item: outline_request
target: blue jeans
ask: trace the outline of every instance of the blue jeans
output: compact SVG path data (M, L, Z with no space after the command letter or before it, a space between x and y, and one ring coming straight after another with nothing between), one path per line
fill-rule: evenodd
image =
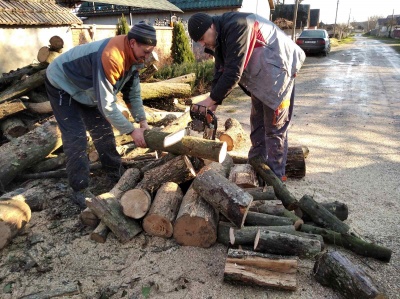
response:
M282 179L285 175L285 168L287 159L288 143L288 130L292 116L293 110L295 89L294 85L290 99L290 106L276 111L265 105L258 99L253 96L251 97L252 103L250 118L251 130L250 138L252 143L248 156L250 159L256 156L262 156L269 167L275 174L278 178Z
M117 172L121 170L121 158L116 149L116 144L111 124L106 120L100 112L97 107L91 107L81 104L73 99L69 94L62 90L57 89L50 83L46 77L45 82L46 90L56 119L62 135L63 149L67 159L66 169L70 186L76 191L81 190L89 186L90 171L89 166L89 160L87 154L87 141L86 130L88 131L93 141L103 167L106 171L113 172Z

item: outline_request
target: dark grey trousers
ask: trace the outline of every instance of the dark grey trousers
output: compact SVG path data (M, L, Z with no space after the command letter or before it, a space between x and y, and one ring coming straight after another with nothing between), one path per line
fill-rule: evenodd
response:
M295 88L294 87L290 99L290 106L286 108L275 111L262 103L260 100L252 96L252 105L250 118L251 128L251 132L250 137L252 144L248 155L249 159L259 155L263 157L267 164L280 180L285 176L285 168L287 159L288 141L288 130L292 116L294 103Z
M76 191L78 191L88 187L90 174L89 165L89 160L87 154L87 140L86 131L88 131L93 141L95 147L99 155L100 160L104 169L109 172L118 172L121 168L121 160L120 156L116 150L116 144L111 125L103 116L96 107L89 107L81 104L76 101L67 93L54 87L46 77L45 84L49 100L62 135L63 149L67 159L66 169L70 186Z

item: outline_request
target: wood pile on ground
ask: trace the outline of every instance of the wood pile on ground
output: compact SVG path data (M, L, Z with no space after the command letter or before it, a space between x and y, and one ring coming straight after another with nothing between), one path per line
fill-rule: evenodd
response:
M142 83L142 94L149 124L154 127L144 133L148 149L136 148L130 138L115 133L119 152L127 169L117 184L105 192L92 192L97 195L87 200L87 208L79 214L82 223L93 228L90 238L98 243L105 243L110 232L122 243L127 243L141 233L162 238L173 238L178 245L208 248L219 242L228 247L223 280L233 283L246 284L294 291L298 287L296 274L299 258L316 259L314 274L319 283L336 289L349 298L386 298L377 285L358 267L343 257L339 251L329 251L329 244L342 247L357 254L387 262L391 259L391 250L365 240L356 234L346 222L349 212L346 204L339 202L319 203L306 193L301 199L296 199L259 156L248 161L246 155L230 155L231 151L240 148L244 140L244 132L239 121L231 118L226 120L224 130L218 132L218 140L208 140L193 136L186 136L176 144L165 147L163 141L166 136L185 127L190 120L187 103L199 101L209 94L192 97L189 82L195 79L193 74L153 83ZM9 244L31 218L33 212L45 209L48 201L68 192L61 190L56 193L43 192L40 187L18 188L18 182L66 177L65 162L60 134L44 89L44 74L50 59L60 51L60 39L53 38L54 45L39 50L40 63L7 74L0 79L0 127L2 132L0 150L0 250ZM289 147L286 171L289 178L299 179L306 175L305 159L308 154L308 147ZM88 152L92 171L101 167L90 139ZM156 67L151 63L142 74L143 81L152 76ZM121 100L120 108L127 118L132 118ZM145 105L151 101L158 104L158 109Z

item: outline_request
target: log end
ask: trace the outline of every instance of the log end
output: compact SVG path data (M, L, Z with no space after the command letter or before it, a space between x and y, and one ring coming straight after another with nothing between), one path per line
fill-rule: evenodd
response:
M193 217L189 215L184 215L177 219L174 226L173 236L177 243L184 246L191 246L204 248L208 248L216 243L217 237L217 228L210 222L203 218L199 217Z
M221 163L225 160L227 153L227 143L225 142L224 141L221 147L221 150L220 150L218 162Z
M143 221L143 228L145 232L151 235L152 235L165 238L169 238L172 236L173 232L173 226L171 222L167 219L164 217L154 214L145 217Z
M227 151L232 151L234 147L234 143L232 137L228 136L230 135L225 134L221 134L219 138L220 141L222 142L226 142L227 146Z
M123 214L134 219L138 219L142 218L146 215L150 208L151 204L151 196L146 190L142 189L133 189L124 193L121 199L121 205L123 210Z

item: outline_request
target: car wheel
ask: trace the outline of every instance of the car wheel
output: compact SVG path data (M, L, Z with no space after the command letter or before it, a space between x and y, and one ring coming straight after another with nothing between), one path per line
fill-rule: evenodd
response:
M327 55L327 51L325 49L323 52L322 50L322 54L325 58Z

